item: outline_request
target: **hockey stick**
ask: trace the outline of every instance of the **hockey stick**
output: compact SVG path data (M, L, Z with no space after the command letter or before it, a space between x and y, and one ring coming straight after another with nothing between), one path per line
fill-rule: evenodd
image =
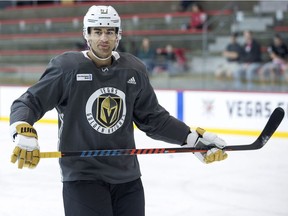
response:
M171 153L206 152L210 149L216 146L212 145L201 148L186 147L176 148L161 148L139 149L123 149L101 150L89 150L85 151L63 152L44 152L40 153L40 158L51 158L76 157L87 157L110 156L138 155L145 154L164 154ZM265 126L263 130L259 136L253 143L244 145L235 145L227 146L223 149L226 151L235 151L252 150L256 150L262 148L268 141L274 133L280 124L284 116L284 110L279 107L274 110Z

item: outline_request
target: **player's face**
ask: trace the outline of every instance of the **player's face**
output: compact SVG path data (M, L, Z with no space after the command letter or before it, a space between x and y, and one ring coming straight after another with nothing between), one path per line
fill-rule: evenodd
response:
M102 58L105 58L111 55L111 53L114 48L116 43L117 37L116 33L115 28L103 28L93 27L92 29L91 27L90 38L90 45L91 47L97 55L98 56Z

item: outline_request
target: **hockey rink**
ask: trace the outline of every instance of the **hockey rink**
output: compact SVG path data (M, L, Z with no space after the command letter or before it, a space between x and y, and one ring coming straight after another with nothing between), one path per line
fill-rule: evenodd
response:
M236 216L288 216L288 139L272 137L265 147L261 150L241 152L230 152L227 160L209 165L202 164L196 157L189 153L157 155L138 155L141 167L146 199L146 216ZM62 201L62 187L59 168L57 159L42 159L36 169L32 170L24 169L19 171L16 166L10 162L10 155L14 147L9 135L8 122L0 122L1 135L0 156L0 216L14 216L19 215L28 216L64 216ZM38 132L41 151L55 151L57 147L57 126L53 124L36 124L35 127ZM138 148L161 147L177 147L150 139L137 129L135 135ZM229 145L246 144L253 142L257 137L232 136L220 135Z

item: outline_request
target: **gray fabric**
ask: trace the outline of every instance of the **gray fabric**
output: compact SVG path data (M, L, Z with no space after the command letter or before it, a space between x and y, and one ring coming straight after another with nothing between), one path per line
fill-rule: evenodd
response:
M56 108L59 115L59 151L75 151L99 149L135 148L133 129L133 122L151 138L181 145L185 140L189 132L189 127L169 114L164 108L159 105L155 94L149 81L145 67L136 57L127 53L120 53L120 58L114 58L112 65L107 68L97 68L93 62L84 56L82 52L67 52L52 59L40 80L12 104L11 110L10 123L18 121L26 121L33 125L37 121L49 110ZM60 164L64 181L87 180L103 180L113 184L128 182L139 178L141 176L137 156L122 156L118 157L76 158L60 158Z

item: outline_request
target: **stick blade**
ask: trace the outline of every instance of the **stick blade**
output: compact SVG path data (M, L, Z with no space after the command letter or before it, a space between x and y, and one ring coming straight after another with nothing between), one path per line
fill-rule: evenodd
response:
M262 148L268 141L272 136L282 121L284 117L285 112L284 111L281 107L277 107L272 113L270 117L263 130L257 139L251 144L245 145L241 145L229 146L225 147L225 150L229 151L240 150L256 150Z
M255 142L256 142L256 145L255 143L256 150L258 146L258 148L262 148L268 141L272 136L279 126L283 119L285 114L284 110L280 107L277 107L273 112L270 117L263 130ZM256 141L258 141L257 143Z

